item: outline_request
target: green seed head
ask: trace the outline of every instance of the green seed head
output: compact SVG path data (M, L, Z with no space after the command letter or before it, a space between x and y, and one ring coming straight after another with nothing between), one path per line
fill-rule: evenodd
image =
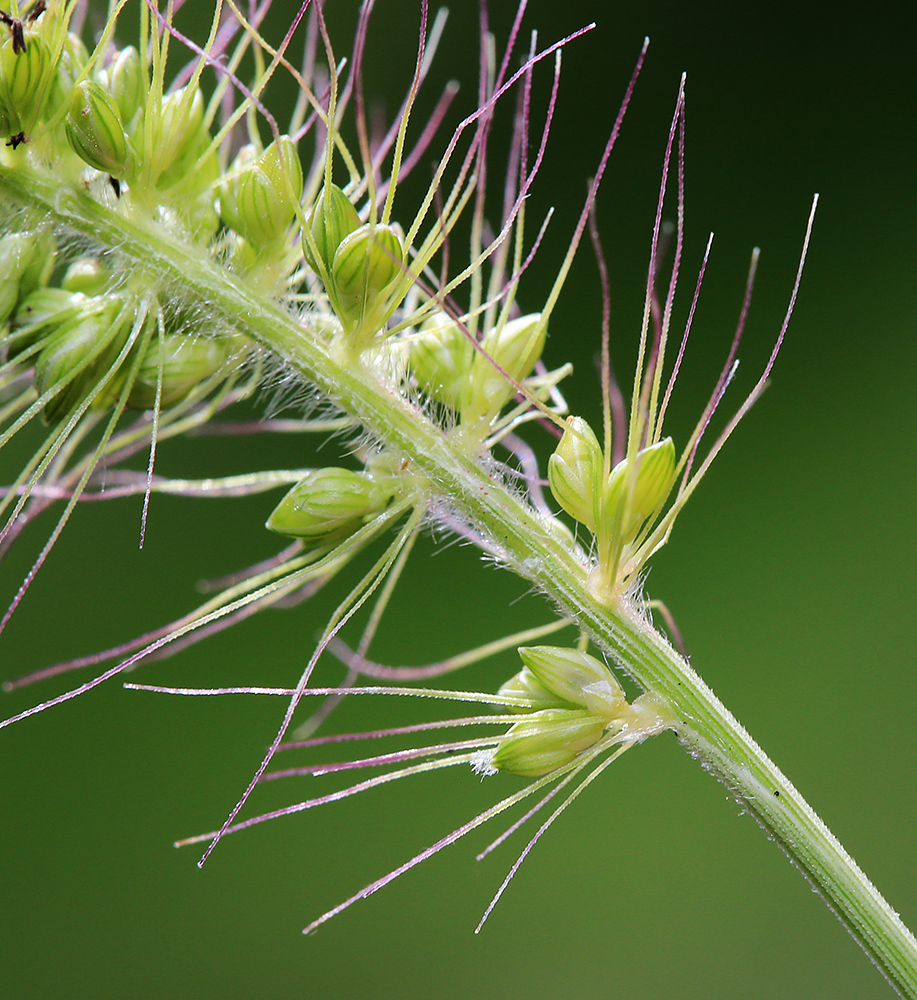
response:
M188 141L179 157L171 163L169 167L160 174L157 184L160 190L165 190L173 186L180 186L181 196L174 201L174 207L187 216L193 217L195 210L191 203L196 200L196 195L204 195L214 217L214 229L218 226L219 220L214 207L215 197L211 187L219 177L221 172L218 157L215 151L210 149L211 143L209 134L204 127Z
M673 482L676 459L674 444L671 438L666 438L638 452L636 474L628 510L627 521L620 526L622 537L628 541L633 538L643 523L661 508L668 496ZM630 478L634 473L626 457L612 470L604 491L604 516L607 523L619 516L618 511L625 506Z
M45 404L43 414L46 423L52 424L62 419L90 393L115 359L123 344L129 327L124 326L112 335L112 326L121 307L121 300L110 295L100 310L97 300L86 300L83 314L51 336L36 358L33 386L40 395L57 384L61 390ZM117 373L99 390L95 402L99 405L107 405L117 390ZM105 346L99 351L99 345L107 340Z
M553 495L562 508L576 520L594 532L596 525L596 488L602 476L602 451L596 436L585 420L579 417L568 417L567 422L568 426L555 451L548 461L548 480Z
M61 281L61 287L70 292L79 292L90 296L102 293L107 286L111 278L111 270L97 257L87 257L79 258L71 263L67 269Z
M534 718L514 724L500 742L489 762L491 767L527 777L536 777L550 772L572 761L577 754L596 743L603 735L607 723L582 710L556 709L545 709L536 713Z
M323 268L326 275L331 275L335 253L342 240L361 225L360 217L353 205L341 189L332 183L327 190L323 189L316 200L308 219L308 228L318 256L314 252L308 241L303 237L303 252L307 263L316 273L321 274Z
M584 708L591 714L607 721L617 716L626 703L623 691L612 673L602 662L587 653L571 648L544 646L518 648L520 657L533 676L544 688L562 701Z
M0 324L14 313L18 304L37 289L47 284L55 260L55 240L50 230L35 230L6 235L0 238Z
M240 149L229 169L226 178L219 184L219 204L220 216L224 223L237 232L241 232L244 224L241 218L237 202L237 196L239 189L238 181L257 159L255 147L248 143Z
M80 293L74 293L64 288L50 287L43 287L36 290L19 302L14 325L20 327L30 327L60 325L68 319L74 317L85 297Z
M126 46L106 71L108 76L108 89L119 110L122 122L129 123L145 101L147 83L146 72L142 64L138 50L132 46Z
M160 406L166 407L181 401L200 383L216 373L227 362L228 352L224 342L211 338L192 339L185 335L167 334L161 338L154 335L140 366L128 399L128 405L141 409L148 409L154 406L161 372L161 393Z
M49 227L25 232L31 243L31 251L21 273L20 280L20 297L25 297L48 284L56 261L57 245L53 232Z
M205 106L199 87L191 93L189 84L164 97L161 106L159 129L160 140L156 152L158 174L163 175L170 170L179 177L194 165L200 152L202 143L209 145L209 136L203 122Z
M374 335L382 325L390 304L390 294L402 273L404 253L401 238L392 226L366 224L353 231L342 240L335 251L331 274L336 312L346 330L352 331L356 339Z
M544 348L547 328L541 322L541 314L529 314L509 321L488 331L482 339L481 347L494 362L512 378L519 382L531 373ZM473 361L468 404L462 412L462 422L466 423L498 413L515 395L516 389L481 354L476 354Z
M459 409L472 364L474 350L468 338L459 326L446 313L435 313L423 326L417 335L410 340L409 349L410 367L421 389L434 400L455 409Z
M25 51L17 51L13 37L7 37L0 45L0 102L3 106L11 134L21 131L30 134L41 113L50 89L50 79L55 68L52 49L39 32L28 30L24 33Z
M74 152L89 165L116 178L122 178L128 173L132 158L117 105L111 96L98 84L91 81L83 81L74 88L66 124L67 139Z
M288 230L301 195L303 181L301 163L295 147L289 137L281 136L279 150L276 141L267 147L259 157L250 161L237 173L232 174L220 189L221 215L224 221L255 248L264 247L280 240Z
M508 696L524 698L530 703L530 707L513 707L512 711L527 712L533 709L572 707L542 684L538 679L526 666L500 687L498 694Z
M273 512L265 524L269 529L280 534L318 541L337 535L344 536L358 529L365 519L383 510L391 495L366 473L331 467L317 470L308 475L290 490Z

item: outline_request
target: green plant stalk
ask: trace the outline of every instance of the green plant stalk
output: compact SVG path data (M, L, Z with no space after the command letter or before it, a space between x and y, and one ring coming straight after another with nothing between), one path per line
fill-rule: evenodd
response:
M477 461L448 440L441 429L358 365L341 365L310 339L292 316L276 304L253 293L202 250L182 242L151 224L121 217L80 192L61 185L54 175L0 167L0 204L6 203L2 218L9 220L13 204L79 239L115 250L133 267L144 272L174 297L205 306L220 321L262 344L385 443L405 456L430 482L433 497L474 526L511 570L539 588L598 643L620 669L665 702L681 742L702 765L720 779L794 862L902 997L917 999L917 940L800 794L690 666L628 603L604 606L588 594L585 568L534 512L517 499Z

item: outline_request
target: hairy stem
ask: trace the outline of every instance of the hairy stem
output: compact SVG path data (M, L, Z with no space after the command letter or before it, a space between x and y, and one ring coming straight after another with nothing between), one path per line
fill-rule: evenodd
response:
M13 203L64 232L121 254L126 267L142 270L174 299L205 306L216 319L261 343L391 448L397 450L430 481L434 501L474 526L487 544L511 569L543 591L569 617L594 638L619 668L666 702L681 741L694 757L723 782L808 878L900 995L917 999L917 941L800 794L680 655L624 601L610 608L591 597L586 586L587 569L549 529L537 513L511 494L485 467L443 435L442 430L358 364L342 365L308 337L291 313L254 292L212 260L205 251L175 239L156 226L118 216L79 191L61 185L53 175L0 167L0 200L8 222Z

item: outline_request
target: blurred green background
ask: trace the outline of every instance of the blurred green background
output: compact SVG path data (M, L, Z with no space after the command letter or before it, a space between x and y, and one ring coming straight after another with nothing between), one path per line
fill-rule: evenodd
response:
M662 153L681 71L687 71L687 225L680 319L709 230L717 232L714 254L672 414L672 432L683 441L712 385L731 337L752 245L764 251L732 408L759 373L783 319L812 192L822 195L804 286L772 386L737 432L655 561L647 588L676 614L695 666L797 785L912 927L917 921L915 514L915 145L910 73L913 24L896 23L882 5L861 6L854 17L817 4L725 5L646 2L639 7L537 0L524 21L545 44L595 18L597 29L565 50L557 117L545 167L529 204L530 233L551 204L558 209L520 300L536 310L559 262L645 33L652 39L645 68L600 196L599 217L613 282L613 350L622 373L632 364ZM125 691L115 682L0 735L0 910L2 917L1 993L8 998L460 998L884 998L892 992L802 878L724 791L667 736L628 754L583 795L530 856L479 937L472 929L525 839L519 835L480 864L473 857L489 840L479 831L305 939L301 926L517 786L505 775L482 782L467 769L423 778L230 837L199 872L197 848L173 851L172 840L218 825L244 787L278 724L281 706L270 699L178 699ZM260 525L277 498L244 502L153 498L146 550L137 552L140 501L81 508L2 639L3 677L122 640L185 612L195 599L194 581L237 569L277 549ZM373 650L382 662L422 663L546 619L550 609L507 574L483 568L476 552L439 539L421 543ZM290 684L298 674L341 587L305 606L266 614L134 676L164 684ZM577 363L566 392L574 411L598 415L593 358L599 342L600 301L594 263L584 246L552 324L547 361ZM158 457L162 474L220 474L311 461L298 440L206 440L170 443ZM368 87L392 108L410 78L418 5L380 0L369 38ZM476 4L463 0L453 9L433 85L458 76L468 110L476 80ZM51 527L44 519L4 563L3 601L9 601ZM393 722L395 710L367 702L334 715L329 732ZM259 789L252 808L270 808L320 791L310 778ZM64 689L52 682L0 698L4 717ZM357 4L328 0L328 20L343 52ZM496 686L516 668L508 655L468 674L467 685ZM504 39L512 5L494 2L491 21ZM546 66L536 89L536 123L544 109ZM16 462L5 454L0 479L10 481Z

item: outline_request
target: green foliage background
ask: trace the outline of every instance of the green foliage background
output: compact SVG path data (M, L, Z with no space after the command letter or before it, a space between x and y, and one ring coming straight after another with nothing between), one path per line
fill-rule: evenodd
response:
M714 255L673 413L673 432L683 441L712 385L732 334L751 246L764 249L738 382L751 386L781 325L812 192L822 196L803 292L771 386L723 454L656 560L647 589L671 605L698 670L795 782L912 927L917 923L915 756L915 436L914 139L909 67L912 29L876 4L850 18L817 4L720 6L654 2L620 10L601 3L538 1L525 19L543 44L596 18L598 29L566 49L557 121L543 175L529 204L531 234L549 204L558 208L521 303L535 309L558 263L644 35L652 36L647 62L599 200L600 223L613 279L613 350L622 374L633 361L661 156L681 70L688 71L687 224L682 317L709 229L716 232ZM267 825L225 841L202 872L194 848L174 851L172 839L214 827L241 792L279 720L279 703L266 699L173 699L129 692L112 684L0 735L0 980L9 998L323 998L604 997L883 998L891 992L816 896L741 810L668 736L630 753L585 794L532 853L480 937L470 933L524 839L477 863L484 833L449 850L305 939L303 924L457 825L515 783L456 770ZM0 642L4 676L123 640L188 610L196 580L237 569L277 548L260 525L274 502L269 495L249 502L153 498L146 550L137 552L140 501L82 508ZM507 574L482 568L475 551L425 540L374 648L382 662L421 663L547 618L549 610ZM176 658L142 668L136 679L169 684L288 684L298 675L339 589L301 607L263 615ZM547 360L577 363L566 393L574 410L596 416L600 303L594 265L584 248L552 325ZM200 476L311 461L299 440L237 441L203 438L163 447L159 471ZM417 5L380 1L369 41L368 85L394 102L410 78ZM470 103L476 78L475 4L458 0L435 79L461 77ZM38 522L4 564L3 599L11 597L51 527ZM410 717L415 708L350 704L330 724L339 731ZM257 809L317 794L320 779L293 779L256 795ZM468 684L497 685L515 669L510 655L469 673ZM2 697L4 717L62 689L53 683ZM347 39L356 3L329 0L336 39ZM494 3L493 22L505 33L511 6ZM9 481L16 463L5 454L0 479Z

